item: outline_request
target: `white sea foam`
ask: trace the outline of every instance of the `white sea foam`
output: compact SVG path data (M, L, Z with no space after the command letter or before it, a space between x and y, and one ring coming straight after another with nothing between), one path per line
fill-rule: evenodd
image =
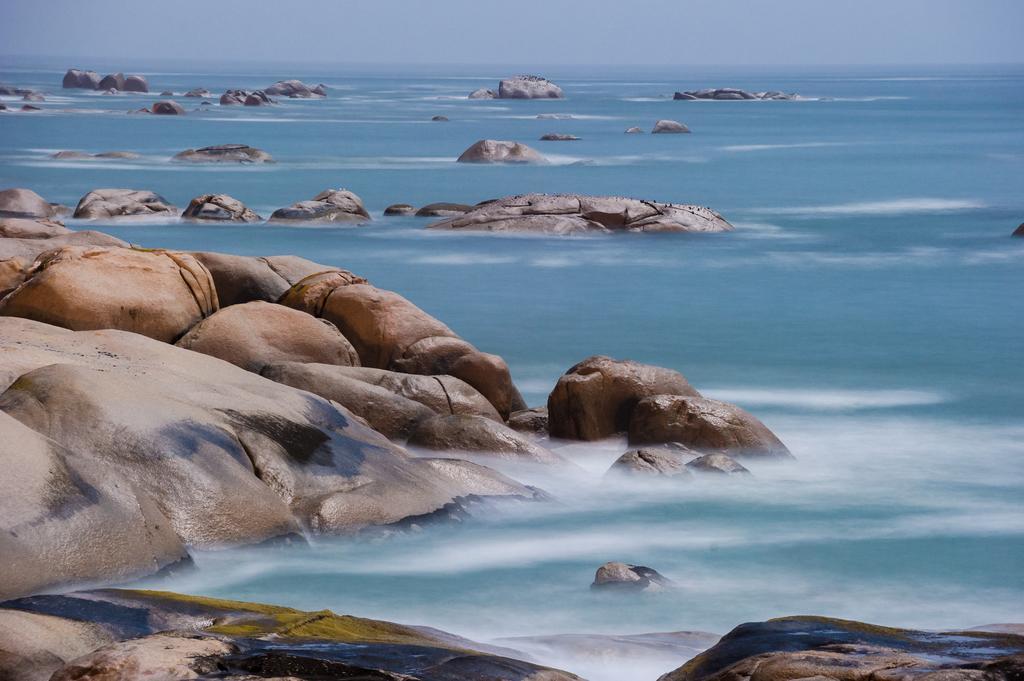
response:
M935 391L917 390L848 390L798 389L774 389L739 387L712 387L703 387L702 392L717 399L738 403L747 407L776 407L815 411L850 411L939 404L947 401L948 397Z
M433 254L411 258L410 262L421 264L440 265L484 265L507 264L516 262L518 258L506 256L497 256L484 253L450 253L448 254Z
M852 143L846 142L805 142L801 143L777 144L758 144L736 145L729 145L720 147L721 150L733 152L763 151L785 149L815 148L848 146Z
M822 205L757 208L758 212L778 215L811 216L903 215L960 211L984 208L985 203L972 199L950 199L934 197L915 197L909 198Z

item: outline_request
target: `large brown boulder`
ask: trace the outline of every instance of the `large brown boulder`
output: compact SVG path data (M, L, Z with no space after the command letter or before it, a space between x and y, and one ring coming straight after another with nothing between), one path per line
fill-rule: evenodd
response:
M73 233L58 221L43 218L39 219L15 218L0 218L0 238L25 238L29 239L46 238Z
M526 406L512 382L508 367L500 357L481 352L458 336L444 324L424 312L399 294L374 287L346 272L327 272L308 277L295 285L282 297L280 302L332 321L352 343L359 354L362 365L407 373L455 376L472 386L487 398L503 418L511 412Z
M125 76L123 90L129 92L136 92L145 93L149 91L147 79L143 76L135 74L130 74Z
M270 364L262 369L262 375L270 380L313 393L342 405L364 420L375 430L392 439L405 441L421 422L436 415L431 408L380 386L345 375L336 366L294 362Z
M128 243L104 233L90 230L73 231L48 237L32 237L6 238L0 239L0 260L10 258L20 258L31 264L41 253L69 246L96 246L106 248L114 248L129 247Z
M122 580L150 573L187 556L184 547L153 499L112 469L99 470L83 463L75 454L8 415L0 411L0 468L5 472L0 478L0 552L5 563L0 575L0 601L32 593L70 581Z
M518 142L484 139L478 141L465 150L456 160L461 163L498 163L521 164L527 163L540 164L547 163L547 159L537 151L526 145Z
M632 198L567 194L527 194L508 197L479 205L462 215L431 224L427 228L453 230L507 232L531 232L559 235L587 233L647 232L729 232L734 228L720 214L709 208L693 205L660 203Z
M77 69L69 69L63 77L62 88L72 88L96 90L99 86L101 79L98 73L91 71L85 71Z
M352 367L339 367L333 370L348 377L375 385L424 405L436 413L444 415L471 415L484 417L500 422L501 417L490 402L480 392L464 381L450 375L424 375L404 373L369 367L350 366Z
M119 189L97 189L86 194L79 202L72 217L91 219L106 219L126 216L139 217L149 216L176 217L178 212L176 207L160 195L147 190Z
M278 362L313 362L332 365L358 366L359 358L353 347L331 322L285 306L261 301L254 301L222 308L194 326L175 344L181 347L222 359L247 370L259 373L266 365Z
M221 306L227 306L257 300L276 302L295 284L307 277L319 273L340 270L295 256L252 257L210 252L194 252L194 256L207 267L213 277ZM350 275L361 282L366 280Z
M680 373L672 370L627 360L617 360L604 356L592 356L572 367L559 379L548 399L549 431L552 437L583 440L598 440L628 430L633 409L640 400L652 395L668 394L694 396L700 395Z
M110 248L70 246L46 253L38 259L24 284L0 301L0 315L23 317L74 330L99 329L119 329L134 332L167 342L173 342L198 322L218 309L218 300L211 275L201 263L189 254L163 251L143 251L126 248Z
M189 205L182 214L183 219L204 221L211 220L216 221L257 222L262 219L258 214L233 197L223 194L205 194L192 199Z
M310 393L279 384L218 359L122 331L75 332L22 319L0 317L0 390L0 410L74 454L76 464L100 476L112 470L127 480L135 492L149 495L184 545L210 546L259 541L305 529L318 532L347 532L429 515L476 494L534 497L534 491L480 467L473 476L459 475L456 468L435 466L430 460L413 458L342 407ZM89 535L79 535L62 550L81 551L80 543L91 541Z
M269 220L274 222L337 223L349 223L362 224L372 221L359 196L345 189L328 189L321 192L311 200L298 202L287 207L278 209L271 214Z
M45 218L52 217L55 213L54 208L35 192L25 188L8 188L0 191L0 217L29 218Z
M109 74L103 77L97 85L97 89L102 90L107 90L112 89L120 91L125 90L125 78L124 74L119 72L114 74Z
M157 115L185 115L185 110L180 104L172 100L162 100L154 103L151 109L151 113Z
M759 420L747 412L732 404L691 395L659 395L640 400L632 411L629 422L629 444L678 443L697 450L722 450L733 456L790 458L791 454L782 442Z
M408 439L408 446L432 450L466 452L530 463L549 464L564 464L565 460L560 456L541 446L531 439L495 421L477 416L456 415L452 416L437 416L421 422Z

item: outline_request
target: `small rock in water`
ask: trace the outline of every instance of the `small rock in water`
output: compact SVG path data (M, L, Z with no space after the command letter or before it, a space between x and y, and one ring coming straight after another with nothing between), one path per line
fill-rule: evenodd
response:
M573 119L573 115L569 114L547 113L537 114L536 118L540 120L569 120Z
M1024 223L1022 223L1022 224L1018 226L1016 230L1013 232L1012 236L1017 237L1024 237Z
M252 163L274 163L273 159L266 151L241 144L224 144L194 149L189 149L175 155L171 160L189 162L210 162L214 163L223 162Z
M446 122L450 120L447 116L441 115L436 115L431 118L432 121L437 122Z
M416 208L409 204L403 204L399 203L390 205L385 208L383 214L386 216L393 216L412 215L416 213Z
M481 88L474 91L468 95L468 99L492 99L496 98L496 93L489 89Z
M639 591L658 591L674 586L673 582L652 568L618 562L608 562L597 569L594 581L591 586L592 589Z
M625 129L625 133L630 134L642 134L643 130L639 127L635 126Z
M672 120L663 119L656 122L655 126L652 130L652 134L668 134L691 133L690 129L685 125L679 122Z
M260 216L233 197L223 194L206 194L194 198L182 214L182 218L194 220L205 220L251 222L256 222L261 220Z
M720 452L713 452L704 455L687 463L686 468L702 473L708 473L732 475L749 475L750 471L727 454Z
M201 98L207 98L213 96L208 89L204 88L194 88L184 93L184 97Z
M610 475L617 474L659 477L688 478L692 477L691 471L687 468L686 459L700 454L682 446L679 451L668 448L644 448L627 451L614 462L607 472Z
M418 217L449 217L466 214L475 207L465 204L442 202L435 202L422 207L414 214Z
M171 91L167 90L161 92L159 96L164 97L173 97L174 95L175 94Z
M172 100L162 100L154 103L152 107L151 113L158 115L185 115L185 110L181 105Z
M576 141L580 139L578 136L567 134L550 133L544 135L539 139L542 141Z
M487 139L476 142L467 149L458 157L457 162L466 163L546 163L547 161L539 152L519 142L494 140Z

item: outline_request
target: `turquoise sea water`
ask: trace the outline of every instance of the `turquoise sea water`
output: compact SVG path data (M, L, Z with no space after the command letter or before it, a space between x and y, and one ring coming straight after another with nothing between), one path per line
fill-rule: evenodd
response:
M505 356L529 403L541 404L559 374L584 356L601 353L678 368L704 393L746 406L777 432L798 457L794 464L754 468L753 480L635 488L603 483L600 476L625 445L576 446L567 451L585 470L569 479L520 473L555 493L558 503L495 509L468 523L380 541L318 540L312 549L252 549L199 554L198 570L145 585L431 624L476 638L538 633L699 629L723 632L742 621L809 612L932 629L1024 618L1024 295L1024 241L1008 237L1024 217L1024 67L822 69L542 69L567 92L564 101L469 101L464 95L516 71L465 66L358 70L305 67L145 69L152 90L256 88L290 76L331 87L327 100L287 100L272 108L207 107L177 96L190 112L180 119L125 114L157 99L156 94L110 96L58 88L63 69L11 63L0 70L0 82L44 90L44 112L0 114L0 186L30 186L49 200L72 205L91 188L151 188L181 206L200 193L227 192L264 214L330 187L345 186L360 195L375 218L372 226L335 228L91 223L92 227L144 245L265 255L291 253L350 269L405 295L479 347ZM736 233L556 239L424 232L425 219L380 217L388 203L474 202L525 191L613 194L710 205L736 225ZM651 565L682 584L677 592L626 599L592 595L587 588L597 565L611 559ZM457 166L453 158L481 137L530 143L553 162L537 167ZM187 148L231 142L261 147L278 159L276 165L223 168L171 164L170 155ZM794 91L816 100L793 102L674 102L672 91L711 86ZM138 151L137 161L55 162L48 155L63 149ZM624 135L633 124L648 129L661 117L685 121L692 135ZM576 133L579 142L539 142L548 132ZM546 113L571 114L568 120L537 120Z

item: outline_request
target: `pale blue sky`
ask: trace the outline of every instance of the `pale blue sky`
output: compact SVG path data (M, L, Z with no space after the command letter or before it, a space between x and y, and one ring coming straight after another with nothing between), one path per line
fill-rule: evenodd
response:
M85 58L284 61L340 63L615 64L902 64L1024 62L1024 0L423 0L0 0L0 53L9 56L60 56Z

